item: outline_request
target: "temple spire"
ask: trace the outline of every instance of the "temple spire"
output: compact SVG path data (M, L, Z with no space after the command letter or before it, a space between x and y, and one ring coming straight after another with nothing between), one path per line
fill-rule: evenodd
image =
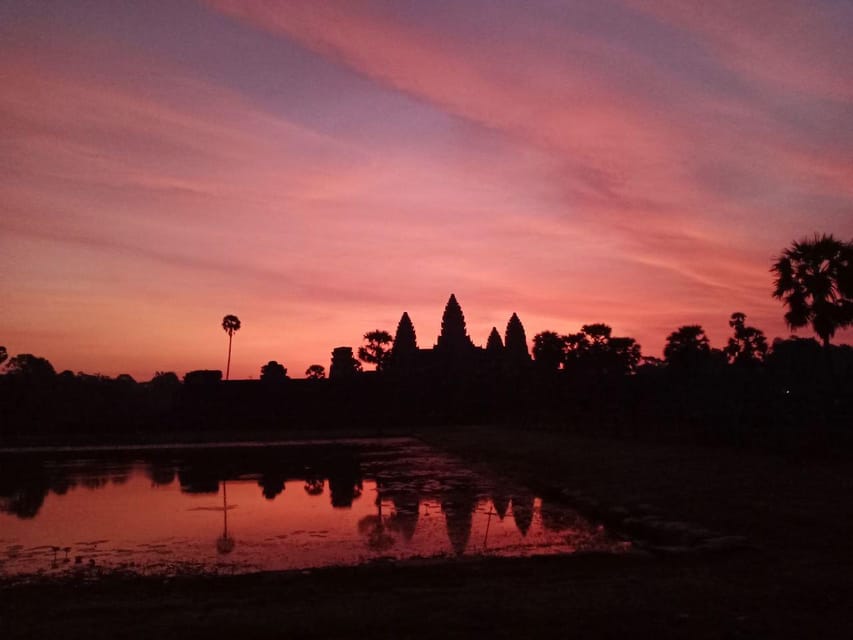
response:
M508 322L505 335L505 348L508 359L512 362L518 363L529 362L530 357L524 328L516 313L513 313Z
M392 368L403 369L410 367L417 357L418 351L414 326L407 312L404 312L398 324L394 339L393 346L391 353L391 364Z
M407 312L404 312L402 315L397 327L394 339L394 345L393 349L395 354L410 353L417 350L416 333L412 322Z
M503 352L504 344L496 327L493 327L488 337L486 347L486 352L492 354L499 354Z
M441 350L452 351L458 351L472 348L473 344L468 336L463 312L454 294L451 294L445 308L442 320L442 324L441 333L438 339L437 348Z

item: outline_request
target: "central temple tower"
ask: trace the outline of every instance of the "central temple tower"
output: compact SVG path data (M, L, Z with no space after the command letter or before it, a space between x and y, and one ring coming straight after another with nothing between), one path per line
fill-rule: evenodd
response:
M441 330L435 349L443 353L467 353L473 350L474 346L467 333L465 319L461 308L454 294L451 294L444 311L442 319Z

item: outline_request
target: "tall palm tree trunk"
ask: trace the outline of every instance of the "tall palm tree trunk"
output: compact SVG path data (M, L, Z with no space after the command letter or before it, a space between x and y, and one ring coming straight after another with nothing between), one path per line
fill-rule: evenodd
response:
M233 332L229 332L229 344L227 362L226 371L226 375L225 377L226 381L229 380L230 370L231 350L232 344Z

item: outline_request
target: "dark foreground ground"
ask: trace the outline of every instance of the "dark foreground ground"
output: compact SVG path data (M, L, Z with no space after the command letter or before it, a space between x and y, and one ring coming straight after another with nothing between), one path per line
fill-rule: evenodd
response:
M532 486L577 487L606 505L650 504L677 518L691 521L724 533L747 536L756 549L727 552L643 557L590 556L372 566L288 574L212 578L132 579L111 578L94 584L46 584L0 588L0 638L77 637L84 638L273 637L360 638L546 637L853 638L853 465L847 457L795 459L746 451L578 438L546 432L469 429L425 433L425 440L510 474Z

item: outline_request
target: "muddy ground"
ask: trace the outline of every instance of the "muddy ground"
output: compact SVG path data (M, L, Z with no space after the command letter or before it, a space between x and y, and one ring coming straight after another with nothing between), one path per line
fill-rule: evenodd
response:
M493 467L531 486L579 488L605 506L651 505L671 518L690 521L726 534L747 536L753 548L727 552L618 557L598 556L391 564L296 573L211 578L133 579L115 577L92 583L51 583L0 587L0 637L158 638L197 637L305 637L324 638L527 637L853 638L853 493L853 466L848 456L797 458L739 450L579 438L545 431L511 431L486 427L423 432L427 442Z

